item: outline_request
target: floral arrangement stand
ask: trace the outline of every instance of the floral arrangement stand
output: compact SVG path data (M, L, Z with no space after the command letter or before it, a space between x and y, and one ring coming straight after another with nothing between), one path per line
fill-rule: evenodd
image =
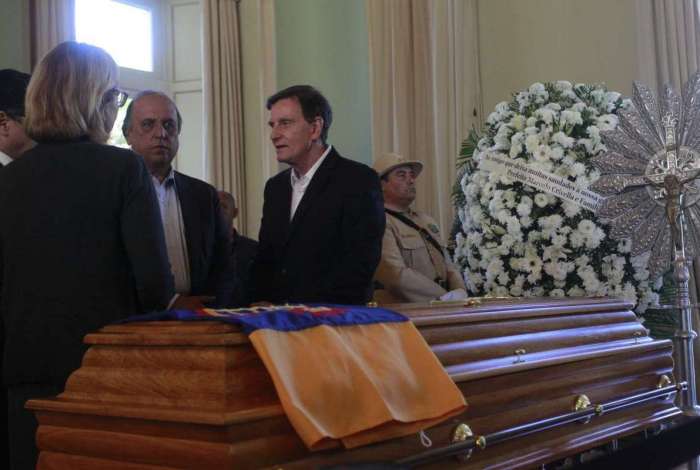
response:
M560 82L537 83L514 95L512 101L499 103L489 116L472 156L463 155L460 187L455 196L457 214L454 259L463 270L468 289L472 295L512 296L517 297L548 296L555 297L608 296L626 299L636 305L636 311L641 314L650 306L658 304L658 293L663 279L651 276L648 267L649 253L633 253L630 238L617 239L611 228L596 213L603 198L588 189L602 174L592 161L607 150L600 135L618 128L620 112L631 106L631 102L601 86Z

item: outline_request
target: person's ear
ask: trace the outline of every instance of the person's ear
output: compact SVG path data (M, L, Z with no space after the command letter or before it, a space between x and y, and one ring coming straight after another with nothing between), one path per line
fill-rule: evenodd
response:
M11 119L8 114L3 111L0 111L0 135L3 137L8 137L10 132L10 121Z
M312 134L311 136L313 140L319 140L321 137L322 132L324 124L324 121L322 117L318 116L313 120L312 125Z
M233 209L232 214L232 219L234 219L238 216L239 212L239 211L238 207L237 207Z

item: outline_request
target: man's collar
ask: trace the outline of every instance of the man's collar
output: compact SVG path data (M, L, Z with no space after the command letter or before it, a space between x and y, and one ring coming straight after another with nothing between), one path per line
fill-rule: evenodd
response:
M163 180L162 183L156 176L152 175L152 177L154 184L158 185L165 186L171 182L174 183L174 177L175 173L173 168L171 168L168 174Z
M405 213L411 215L415 214L415 213L410 206L406 208L400 208L391 204L387 204L385 201L385 208L399 213Z
M312 179L315 173L321 165L332 149L332 145L328 145L327 147L321 156L307 172L302 176L297 175L296 170L292 168L291 173L291 178L292 184L296 184L299 181L308 177L308 181Z
M5 152L0 151L0 165L4 166L9 164L9 163L13 162L13 159L9 157L10 156L4 153Z

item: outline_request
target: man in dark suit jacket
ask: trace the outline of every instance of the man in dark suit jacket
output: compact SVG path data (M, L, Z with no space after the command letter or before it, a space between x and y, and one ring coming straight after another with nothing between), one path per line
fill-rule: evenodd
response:
M31 148L35 144L26 134L20 121L24 116L24 100L30 76L25 73L10 69L0 70L0 168L12 162L12 160ZM7 429L7 402L6 391L4 387L0 387L0 425L3 429ZM0 439L0 453L1 457L0 466L7 468L9 452L6 439ZM4 335L0 335L0 351L4 350ZM0 318L0 333L3 329L1 316ZM0 370L2 370L2 360L0 356Z
M271 178L266 185L258 254L254 269L255 300L274 302L321 302L360 304L371 300L372 277L380 259L382 238L385 225L382 194L377 174L367 166L341 157L326 141L332 118L331 108L324 96L311 86L301 85L282 90L268 99L270 135L279 162L287 163L292 167Z
M172 302L173 308L200 308L222 294L224 278L228 263L229 244L228 225L221 214L216 189L211 185L173 170L172 162L178 151L182 119L173 101L165 94L153 91L145 91L136 95L127 110L122 129L127 142L136 153L142 156L151 174L162 216L168 254L178 296Z
M221 208L225 218L231 222L231 247L226 287L227 296L223 303L228 307L240 307L247 306L250 302L250 279L252 266L257 252L258 242L239 233L234 226L233 222L238 215L239 211L234 197L231 193L219 190L218 194Z
M25 133L21 121L24 116L24 99L30 76L25 73L10 69L2 69L0 73L0 167L6 165L34 146L34 142Z

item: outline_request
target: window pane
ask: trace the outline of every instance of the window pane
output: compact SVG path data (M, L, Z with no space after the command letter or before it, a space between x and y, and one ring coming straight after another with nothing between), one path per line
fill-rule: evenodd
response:
M145 71L153 71L152 34L152 15L150 10L111 0L75 0L75 18L76 40L98 46L110 53L120 67L125 67Z
M122 130L122 126L126 113L126 111L132 100L133 99L129 98L123 107L119 108L117 116L109 138L107 144L125 148L130 148L126 141L123 135Z

